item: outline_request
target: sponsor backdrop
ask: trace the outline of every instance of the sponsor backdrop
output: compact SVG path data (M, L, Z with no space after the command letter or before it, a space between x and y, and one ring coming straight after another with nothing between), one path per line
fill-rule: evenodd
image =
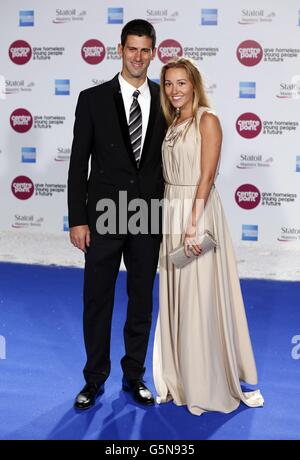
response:
M149 2L124 1L68 0L36 1L11 0L2 4L0 71L0 170L1 230L60 233L68 230L66 198L66 183L76 102L80 90L108 80L118 72L121 63L117 51L121 28L127 21L137 17L144 18L153 23L157 31L158 55L151 65L149 75L151 79L158 80L162 63L175 56L189 56L196 61L205 78L206 86L212 105L220 116L224 132L222 159L217 185L223 201L235 243L246 241L252 244L274 244L280 246L299 242L300 230L299 203L300 185L300 2L293 0L283 2L279 0L240 1L230 0L180 1L156 0Z

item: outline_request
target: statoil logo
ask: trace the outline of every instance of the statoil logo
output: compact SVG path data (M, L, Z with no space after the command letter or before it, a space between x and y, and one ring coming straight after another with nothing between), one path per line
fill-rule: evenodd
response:
M105 56L106 52L104 44L100 41L96 39L90 39L84 43L81 49L81 53L82 57L88 64L92 64L93 65L98 64L103 61L103 60Z
M261 195L259 189L255 186L251 184L244 184L240 186L239 186L235 193L235 200L238 205L242 208L247 210L252 209L258 206L260 202L261 198Z
M262 127L262 123L260 119L256 114L248 112L248 113L241 114L238 118L236 122L236 128L239 135L247 139L256 137L260 134Z
M10 116L10 122L11 126L16 132L20 133L24 133L30 130L32 126L33 122L32 116L29 111L23 108L19 108L15 110L14 110Z
M263 56L263 50L260 44L257 42L253 40L246 40L241 43L238 47L236 53L238 59L240 63L246 66L254 66L258 64L261 60Z
M31 59L32 55L32 51L31 47L28 42L27 42L23 40L17 40L10 45L9 50L9 56L12 62L18 65L22 65L25 64Z
M166 63L170 60L176 58L181 57L183 54L183 49L180 43L173 39L166 39L159 45L158 50L158 56L161 62Z
M34 185L30 178L26 176L18 176L12 181L11 188L13 195L17 198L21 200L26 200L30 198L33 195L34 191Z

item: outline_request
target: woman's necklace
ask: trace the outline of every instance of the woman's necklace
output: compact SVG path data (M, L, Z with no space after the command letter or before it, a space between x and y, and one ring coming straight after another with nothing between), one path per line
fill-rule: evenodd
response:
M176 117L172 124L170 126L168 130L166 135L165 140L169 145L173 146L190 124L188 124L182 129L178 129L179 126L184 125L185 122L192 119L192 117L189 117L185 119L178 123L177 124L178 118Z

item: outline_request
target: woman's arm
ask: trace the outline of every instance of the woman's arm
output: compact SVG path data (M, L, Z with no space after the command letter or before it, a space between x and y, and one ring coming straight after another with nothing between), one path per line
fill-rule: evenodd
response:
M191 215L191 218L188 224L184 239L185 245L187 244L191 245L191 239L195 241L197 234L197 224L202 214L211 190L213 184L220 155L222 140L222 132L219 120L217 116L210 112L204 112L201 118L199 128L201 136L201 177L196 192ZM199 254L201 249L199 245L193 243L193 250L196 249L197 254Z

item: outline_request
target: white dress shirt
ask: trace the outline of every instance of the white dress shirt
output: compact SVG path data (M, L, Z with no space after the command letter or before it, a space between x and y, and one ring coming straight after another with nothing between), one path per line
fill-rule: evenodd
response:
M140 87L136 88L129 83L122 77L121 73L119 73L119 81L126 114L127 124L129 123L129 118L130 108L133 101L133 97L132 96L135 90L137 89L140 91L140 95L138 97L138 101L141 109L142 115L142 129L141 152L142 155L142 151L146 134L149 119L151 96L150 91L147 79L145 81Z

